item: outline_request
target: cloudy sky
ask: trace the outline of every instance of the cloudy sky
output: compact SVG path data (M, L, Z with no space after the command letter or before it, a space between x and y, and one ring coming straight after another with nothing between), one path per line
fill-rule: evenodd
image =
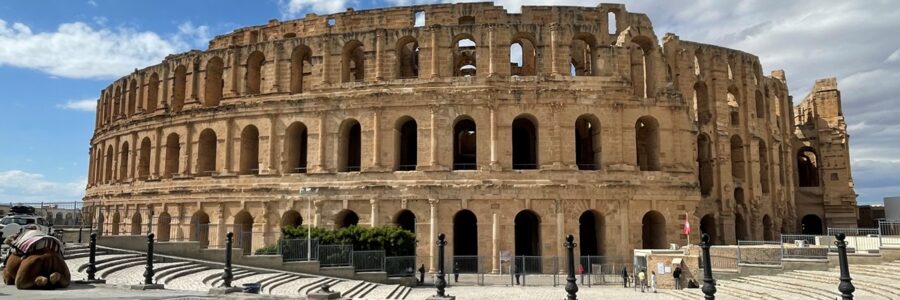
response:
M253 3L235 0L175 1L76 1L57 0L53 1L0 1L0 101L5 108L0 110L0 201L76 201L81 198L85 183L88 143L93 129L95 100L109 82L138 68L157 63L168 54L195 49L205 49L210 37L244 26L263 24L273 18L284 19L300 17L310 12L322 14L337 12L353 7L358 10L378 7L464 1L438 0L270 0ZM734 48L758 55L765 70L785 69L795 102L800 102L816 78L838 76L846 118L850 127L852 168L860 203L880 203L883 196L900 195L900 68L900 1L780 1L766 0L744 1L647 1L625 1L628 11L648 13L659 37L670 31L684 39ZM589 0L497 0L496 4L518 13L521 5L597 5Z

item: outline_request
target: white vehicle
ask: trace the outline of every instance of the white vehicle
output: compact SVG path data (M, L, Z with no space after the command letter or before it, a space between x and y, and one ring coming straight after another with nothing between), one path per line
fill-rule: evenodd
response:
M5 264L6 258L10 250L9 246L3 243L7 238L15 234L19 233L23 226L30 224L35 224L40 231L52 234L49 223L44 218L40 216L28 214L18 214L12 213L0 219L0 233L2 233L3 238L0 242L0 263Z

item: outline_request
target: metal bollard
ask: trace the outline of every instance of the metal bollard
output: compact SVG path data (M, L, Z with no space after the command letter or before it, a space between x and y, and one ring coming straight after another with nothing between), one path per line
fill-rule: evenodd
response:
M90 237L89 246L89 260L86 271L87 273L87 280L92 281L96 280L95 274L96 272L96 245L97 233L91 233Z
M144 274L144 285L153 285L153 277L155 273L153 269L154 244L155 234L149 233L147 241L147 259L146 266Z
M566 238L564 245L567 249L567 271L568 275L566 280L567 282L565 289L567 293L567 300L576 300L578 288L576 282L574 262L574 249L577 245L574 241L574 235L569 234Z
M226 247L225 254L226 252L224 272L222 276L223 284L223 288L231 288L231 282L233 278L232 269L232 256L233 232L228 232L226 235Z
M445 293L445 289L447 285L445 278L444 267L444 249L447 243L445 234L441 233L438 237L438 241L436 243L438 247L438 270L436 284L437 292L435 296L438 297L446 297Z
M840 291L843 300L852 300L855 288L851 282L851 278L849 272L847 253L846 246L847 248L846 236L843 232L835 235L837 241L834 242L838 249L838 253L840 269L840 283L838 289Z
M711 248L710 238L708 234L704 233L701 237L701 241L700 246L702 250L703 263L704 269L704 274L702 291L705 295L704 299L710 300L714 300L716 291L715 282L712 275L712 270L710 256L710 246Z

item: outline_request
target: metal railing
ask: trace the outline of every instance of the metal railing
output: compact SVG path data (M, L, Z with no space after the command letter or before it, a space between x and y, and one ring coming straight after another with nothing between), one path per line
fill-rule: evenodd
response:
M623 283L622 270L624 267L627 271L631 266L633 268L634 263L627 258L621 257L593 256L581 256L579 259L579 264L576 268L576 273L581 285L586 285L589 287L596 285L614 284L619 285Z
M511 272L511 283L514 276L517 284L527 285L530 279L532 285L546 285L551 284L556 287L559 283L559 259L555 256L546 257L540 256L515 256ZM534 276L530 277L529 275L546 275L544 276Z
M877 253L880 251L881 243L880 228L828 228L828 235L830 239L829 243L829 252L833 253L837 253L837 247L833 245L834 235L842 233L846 235L847 249L847 254L860 253Z
M739 240L737 247L737 259L739 264L772 265L781 265L783 257L783 243L779 241L747 241Z
M356 272L385 271L385 250L369 250L367 251L352 251L352 265Z
M879 220L879 236L881 240L881 245L900 246L900 221L896 220Z
M352 266L353 258L353 245L319 245L317 249L318 253L317 256L322 267Z
M282 260L286 262L293 261L305 261L309 258L316 261L318 258L318 254L319 240L317 239L310 240L311 246L309 247L307 239L283 239L278 241L281 256L282 254ZM313 251L309 252L310 247Z
M384 270L389 277L406 277L415 276L418 268L416 256L395 256L391 257L385 257Z
M710 264L714 272L715 271L736 271L738 268L738 252L736 247L730 247L712 246L710 249ZM704 267L702 255L699 258L699 268Z
M829 244L822 243L824 237L815 235L797 234L781 234L782 254L783 259L827 259Z

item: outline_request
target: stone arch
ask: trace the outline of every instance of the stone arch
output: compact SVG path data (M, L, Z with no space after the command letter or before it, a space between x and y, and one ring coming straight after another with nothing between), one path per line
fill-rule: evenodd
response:
M52 225L58 226L65 225L67 225L63 222L65 222L63 213L61 212L57 212L55 215L54 219L52 221ZM47 220L50 221L52 220Z
M293 48L291 55L291 85L290 87L291 93L303 93L304 91L306 77L311 75L313 71L311 49L305 45L298 45Z
M605 254L604 248L604 216L598 212L593 210L587 210L582 213L579 218L579 244L581 256L601 256Z
M731 125L736 127L740 125L741 122L740 113L741 100L740 95L738 88L734 85L730 85L727 90L726 97L726 101L730 111L730 121Z
M342 82L361 82L365 80L365 70L366 58L365 49L362 43L357 40L352 40L345 44L342 53Z
M769 168L768 149L764 141L760 140L758 146L758 158L760 166L759 169L759 178L760 182L761 190L763 194L769 194L770 190Z
M575 148L576 164L579 170L595 170L600 169L602 162L601 156L602 152L601 125L599 119L595 116L591 114L585 114L578 117L575 122Z
M108 183L112 181L113 177L113 169L114 171L113 159L115 154L113 146L109 144L106 151L106 158L104 176L104 181Z
M416 217L414 213L408 209L402 209L394 218L394 223L399 227L403 229L411 232L415 234L416 232Z
M165 242L170 240L171 228L171 217L168 212L162 211L158 217L157 226L156 240L160 242Z
M593 76L597 75L596 53L597 45L596 39L592 34L583 32L574 34L570 47L570 76Z
M694 84L693 91L693 100L696 114L695 119L701 125L708 124L711 119L712 121L712 115L709 98L707 85L703 81L699 81Z
M532 34L521 32L514 35L510 42L510 74L514 76L535 76L537 73L537 50L535 40Z
M703 66L701 64L701 57L703 57L703 52L701 48L696 48L694 52L693 60L693 64L694 72L695 76L700 77L702 73Z
M298 211L292 209L285 211L282 215L280 225L283 228L287 226L291 226L298 227L303 224L303 219L301 215Z
M234 236L233 243L239 247L240 247L244 255L248 255L252 253L253 225L253 218L251 214L245 210L243 210L234 215L233 230Z
M766 105L762 94L758 89L755 94L755 102L756 114L757 118L763 119L766 118Z
M454 124L453 139L453 170L473 170L477 168L477 134L475 121L466 114L457 118Z
M668 248L666 230L666 221L664 216L659 212L651 210L646 213L645 214L642 219L642 247L645 249L664 249Z
M745 179L745 162L744 145L742 140L739 135L733 135L730 140L730 149L732 178L743 180Z
M348 209L344 209L335 215L334 220L334 225L338 228L343 228L353 226L357 226L359 222L359 216L353 211Z
M348 119L343 122L340 131L340 145L339 149L340 153L338 157L339 172L353 172L360 171L361 155L361 127L359 122L354 119Z
M138 171L137 178L145 180L149 177L150 172L151 148L151 141L149 137L146 137L141 140L140 148L138 166Z
M637 121L635 125L636 139L636 161L640 171L660 171L659 152L659 123L653 116L642 116Z
M129 169L130 151L129 144L127 141L122 144L122 150L120 151L119 164L119 171L118 180L122 181L126 180L129 176Z
M217 57L210 58L206 64L205 79L205 97L204 106L210 107L219 105L220 102L223 96L224 82L223 78L224 68L224 64L221 58Z
M166 157L164 174L161 176L164 178L170 178L179 173L180 155L181 150L180 141L180 136L176 133L171 133L167 136L165 149L166 149L165 155Z
M172 110L176 112L181 111L184 105L185 100L186 96L186 76L187 68L183 65L179 65L174 69L173 83L173 87Z
M420 51L417 39L411 36L406 36L401 38L397 41L395 53L397 61L397 78L404 79L419 78L419 57Z
M763 228L763 239L766 241L770 241L774 240L774 236L773 227L772 221L769 215L764 215L763 220L762 218Z
M737 206L746 208L748 206L745 202L745 200L744 189L740 187L736 187L733 191L733 198Z
M453 218L453 256L478 256L478 227L476 215L471 211L467 209L457 211Z
M190 227L191 225L189 241L197 241L200 246L204 248L208 246L209 242L210 217L202 210L199 210L192 215L191 220Z
M116 211L113 215L112 219L111 230L111 235L115 236L120 234L120 225L121 221L120 219L120 215L118 211Z
M708 234L711 242L718 242L717 225L714 214L710 213L705 215L701 218L700 225L700 230L701 234L704 233Z
M618 34L617 17L617 13L614 11L608 11L607 14L607 34L612 35Z
M198 147L197 170L197 176L210 176L215 175L217 158L217 137L215 131L210 128L202 130L199 136Z
M527 114L523 114L515 118L512 123L512 165L513 169L537 169L539 165L539 144L538 123L535 117Z
M306 125L301 122L294 122L288 127L285 135L286 157L286 165L284 173L307 173L308 144L308 131Z
M631 63L632 77L632 84L634 88L634 94L639 97L646 98L650 98L654 96L655 92L655 88L652 73L654 69L653 58L652 54L655 48L653 40L645 36L637 36L632 39Z
M526 209L519 212L514 219L515 225L515 256L541 256L540 218L534 211Z
M477 44L474 38L471 34L465 33L464 34L460 34L453 38L452 48L453 68L453 76L457 77L464 76L476 76L477 72Z
M136 111L137 97L137 90L138 88L136 79L132 79L128 86L128 111L127 115L130 116L135 115Z
M149 80L147 85L148 89L147 93L146 108L147 113L153 113L157 108L159 101L158 93L159 91L159 82L160 84L159 75L155 72L150 75Z
M713 168L714 162L712 152L712 144L709 137L704 133L700 133L697 138L697 151L698 155L697 159L698 163L698 179L700 186L702 196L708 196L711 194L714 184Z
M741 213L735 213L735 234L736 240L740 241L745 240L749 240L750 238L746 221Z
M824 233L823 227L823 223L822 219L818 216L814 214L809 214L804 216L801 220L801 233L804 234L820 235Z
M97 227L96 231L98 236L101 236L105 234L105 218L103 213L99 213L98 212L96 221Z
M69 226L76 225L76 224L74 221L73 215L70 211L70 213L66 213L64 219L64 224ZM1 211L0 210L0 215L4 215L5 214Z
M259 174L259 131L254 125L248 125L242 130L241 137L240 162L240 170L239 174L243 175L252 174Z
M802 147L797 153L798 182L800 187L815 187L820 186L819 165L817 152L812 147Z
M142 231L142 216L140 213L140 209L133 214L131 219L130 234L133 235L141 235Z
M260 51L253 51L248 57L246 63L246 77L245 86L247 94L260 94L262 90L262 83L265 79L263 76L263 68L266 62L265 55Z
M404 116L397 120L394 127L395 170L402 171L415 171L417 166L418 147L417 138L417 127L416 120L408 116Z

